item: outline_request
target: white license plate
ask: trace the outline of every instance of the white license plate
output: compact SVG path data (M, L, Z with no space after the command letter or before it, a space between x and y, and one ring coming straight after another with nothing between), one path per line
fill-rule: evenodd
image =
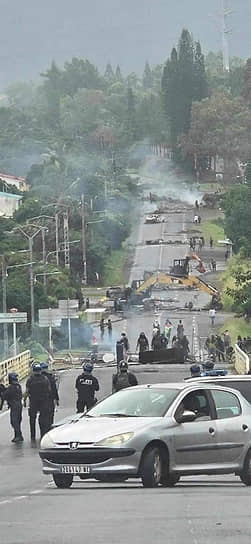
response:
M91 470L92 469L88 466L78 465L63 465L61 468L61 473L68 474L90 474Z

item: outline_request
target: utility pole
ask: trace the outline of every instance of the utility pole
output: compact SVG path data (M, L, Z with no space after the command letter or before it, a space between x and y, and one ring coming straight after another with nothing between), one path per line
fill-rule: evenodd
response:
M69 220L68 207L63 213L63 221L64 241L64 256L65 266L66 268L70 268L70 256L69 237Z
M87 286L87 271L86 252L86 231L85 218L84 199L84 194L82 194L81 197L81 211L82 231L82 251L83 271L83 284Z
M35 322L35 318L34 295L34 288L33 265L33 259L32 261L33 253L33 239L44 229L46 229L46 227L35 224L28 224L24 226L19 226L14 228L13 231L18 231L28 240L29 246L30 261L29 268L30 292L31 317L31 331L33 337ZM33 229L33 234L30 234L30 229ZM27 233L25 229L28 229Z
M223 69L226 73L230 71L230 66L229 45L228 36L231 31L228 27L228 17L234 12L228 8L227 8L226 4L226 0L221 0L221 13L222 23L221 27L222 31L222 41L223 63Z
M5 255L2 255L2 299L3 313L7 313L7 288L6 284L7 274L7 269L6 264ZM8 354L8 324L4 322L3 326L4 340L4 357L6 358Z

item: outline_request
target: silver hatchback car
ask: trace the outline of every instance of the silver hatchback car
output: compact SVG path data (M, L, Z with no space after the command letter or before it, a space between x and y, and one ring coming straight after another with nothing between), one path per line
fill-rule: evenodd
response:
M144 385L126 389L108 397L87 413L69 423L53 429L43 437L39 453L43 463L43 472L52 475L56 485L61 488L67 488L71 486L74 476L112 482L121 481L131 478L141 478L144 487L169 486L175 485L183 475L236 473L246 485L251 485L251 406L238 391L212 384L194 383L184 383Z

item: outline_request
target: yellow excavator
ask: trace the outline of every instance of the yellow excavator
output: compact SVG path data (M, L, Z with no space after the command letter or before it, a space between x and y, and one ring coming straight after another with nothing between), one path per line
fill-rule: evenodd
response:
M161 271L162 272L145 272L143 280L137 280L133 281L132 286L135 295L139 295L145 292L149 292L150 289L156 285L170 285L175 286L181 285L188 288L195 289L199 289L211 295L215 301L220 302L220 293L215 287L201 279L201 277L189 274L189 261L192 259L198 260L199 264L197 268L201 272L205 272L204 266L201 260L197 255L194 254L183 259L174 260L173 265L171 268L170 273Z

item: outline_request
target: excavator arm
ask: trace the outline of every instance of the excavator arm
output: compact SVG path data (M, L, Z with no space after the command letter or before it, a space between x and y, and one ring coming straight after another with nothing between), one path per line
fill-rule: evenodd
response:
M162 273L156 273L151 276L145 281L141 284L139 288L135 292L137 295L147 290L157 284L160 285L181 285L192 288L197 288L208 293L209 295L214 296L218 296L219 294L218 290L214 287L204 281L200 278L196 276L179 277L172 274Z

